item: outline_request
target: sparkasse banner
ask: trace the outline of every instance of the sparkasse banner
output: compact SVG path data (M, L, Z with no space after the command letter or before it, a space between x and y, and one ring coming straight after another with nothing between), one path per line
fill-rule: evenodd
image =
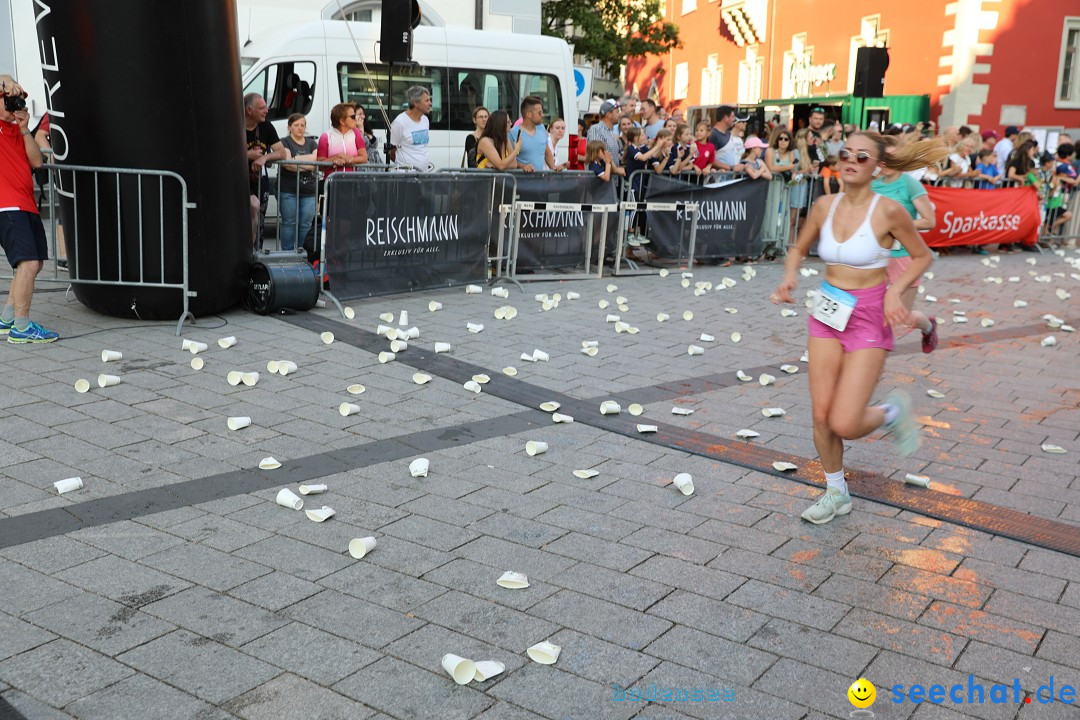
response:
M963 246L1002 243L1021 243L1029 245L1036 243L1041 222L1037 194L1033 187L1008 188L983 190L959 188L927 187L929 198L934 205L937 222L934 229L921 235L930 247Z

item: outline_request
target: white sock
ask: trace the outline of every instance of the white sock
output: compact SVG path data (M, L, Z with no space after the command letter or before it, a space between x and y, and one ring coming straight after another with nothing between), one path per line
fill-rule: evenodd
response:
M932 325L928 317L924 315L920 315L916 325L920 330L924 334L929 334L932 328Z
M885 403L878 406L877 407L883 411L885 416L884 419L886 425L891 425L898 418L900 410L897 406L890 403Z
M828 488L834 488L845 494L849 491L847 485L844 475L844 470L842 469L834 473L824 472Z

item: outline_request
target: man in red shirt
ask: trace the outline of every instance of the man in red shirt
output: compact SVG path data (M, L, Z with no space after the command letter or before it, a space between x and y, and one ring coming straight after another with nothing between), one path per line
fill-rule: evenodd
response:
M46 343L56 341L60 335L30 320L30 307L36 278L48 256L46 233L33 196L32 169L43 165L43 156L28 126L29 115L25 108L24 91L10 75L0 75L0 93L4 101L0 108L0 242L14 271L8 298L0 316L0 335L6 334L9 343Z

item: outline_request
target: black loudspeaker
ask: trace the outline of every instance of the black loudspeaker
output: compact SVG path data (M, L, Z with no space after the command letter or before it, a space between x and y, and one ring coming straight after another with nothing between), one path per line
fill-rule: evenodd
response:
M853 95L857 97L882 97L884 93L884 84L885 74L889 64L888 48L866 47L858 49L857 53L855 79Z
M321 291L318 278L312 266L303 262L283 263L269 263L257 262L251 266L251 276L247 294L244 299L246 308L258 314L264 315L281 310L308 310L315 306Z
M420 24L421 15L418 0L382 0L381 21L380 58L383 63L410 63L412 59L412 30Z

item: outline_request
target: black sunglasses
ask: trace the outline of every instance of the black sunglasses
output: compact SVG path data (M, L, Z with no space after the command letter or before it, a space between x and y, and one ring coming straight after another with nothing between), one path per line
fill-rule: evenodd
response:
M852 152L845 148L841 148L837 154L840 160L848 162L854 162L859 165L863 165L874 158L864 151Z

